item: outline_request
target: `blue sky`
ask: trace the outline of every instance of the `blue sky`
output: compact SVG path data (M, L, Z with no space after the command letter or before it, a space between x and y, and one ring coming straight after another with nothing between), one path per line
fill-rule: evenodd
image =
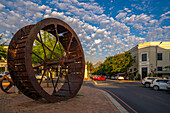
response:
M138 44L153 41L170 41L170 10L169 8L170 4L170 0L28 0L0 0L0 34L4 34L1 42L12 38L12 33L14 33L25 25L34 24L41 20L45 18L54 17L60 19L64 21L72 27L78 36L80 40L84 50L86 61L90 61L94 63L98 61L104 61L106 57L114 55L128 50Z

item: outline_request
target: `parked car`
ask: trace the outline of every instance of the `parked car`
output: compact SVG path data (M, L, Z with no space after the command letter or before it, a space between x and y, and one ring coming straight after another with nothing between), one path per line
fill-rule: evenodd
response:
M142 79L142 85L143 85L147 88L149 88L152 81L160 77L144 77L146 78Z
M93 80L98 80L98 76L97 75L93 77Z
M170 81L168 81L167 84L167 89L170 93Z
M124 76L118 75L113 78L116 80L124 80Z
M155 80L151 82L150 87L157 91L158 90L167 90L167 82L170 82L170 79L155 79Z
M102 76L98 76L97 80L101 81L105 81L106 79L106 77Z
M106 77L100 75L99 76L95 76L94 75L93 80L105 81L106 79Z
M118 76L118 80L124 80L124 77L122 76Z

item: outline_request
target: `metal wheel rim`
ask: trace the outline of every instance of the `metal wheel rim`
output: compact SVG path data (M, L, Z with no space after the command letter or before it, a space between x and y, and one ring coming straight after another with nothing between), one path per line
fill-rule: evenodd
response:
M158 86L154 86L153 89L157 91L159 88Z

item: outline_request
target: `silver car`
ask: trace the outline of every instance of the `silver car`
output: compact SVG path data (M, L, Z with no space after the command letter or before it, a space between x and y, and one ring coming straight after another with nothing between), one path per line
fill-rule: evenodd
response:
M170 79L155 79L155 80L151 82L150 87L157 91L158 90L167 90L167 82L170 82Z
M147 88L149 88L152 81L155 81L153 80L158 79L158 77L146 77L142 79L142 85L143 85Z

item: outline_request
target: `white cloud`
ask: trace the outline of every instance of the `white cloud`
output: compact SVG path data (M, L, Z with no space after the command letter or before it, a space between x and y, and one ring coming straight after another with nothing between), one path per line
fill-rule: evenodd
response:
M47 9L46 8L45 13L51 13L51 9Z
M132 11L127 8L124 8L125 11L130 12Z
M170 26L163 26L164 29L170 29Z
M110 20L102 20L101 23L105 24L110 23Z
M101 43L101 39L97 39L99 40L95 40L95 44L97 44Z
M43 14L39 12L38 11L35 15L34 13L33 19L40 18L44 15Z
M44 15L44 18L49 18L51 16L47 14L48 15Z
M48 6L43 5L38 7L41 11L42 10L50 7Z
M92 48L91 51L96 51L96 49L94 48Z
M20 17L20 15L19 14L14 12L15 11L10 11L11 14L15 16Z
M161 15L162 17L167 15L170 14L170 11L167 12Z
M4 5L0 3L0 9L4 8L5 6Z
M88 40L90 40L92 38L88 36L84 37Z
M83 16L82 19L88 21L92 21L93 19L93 18L86 14L86 15Z
M116 19L119 19L124 17L128 14L126 13L119 13L116 17Z
M149 23L149 25L153 25L159 21L157 20L153 19L155 20L150 20Z
M59 13L61 12L54 11L50 14L53 16L60 17L64 18L65 17L63 12Z

